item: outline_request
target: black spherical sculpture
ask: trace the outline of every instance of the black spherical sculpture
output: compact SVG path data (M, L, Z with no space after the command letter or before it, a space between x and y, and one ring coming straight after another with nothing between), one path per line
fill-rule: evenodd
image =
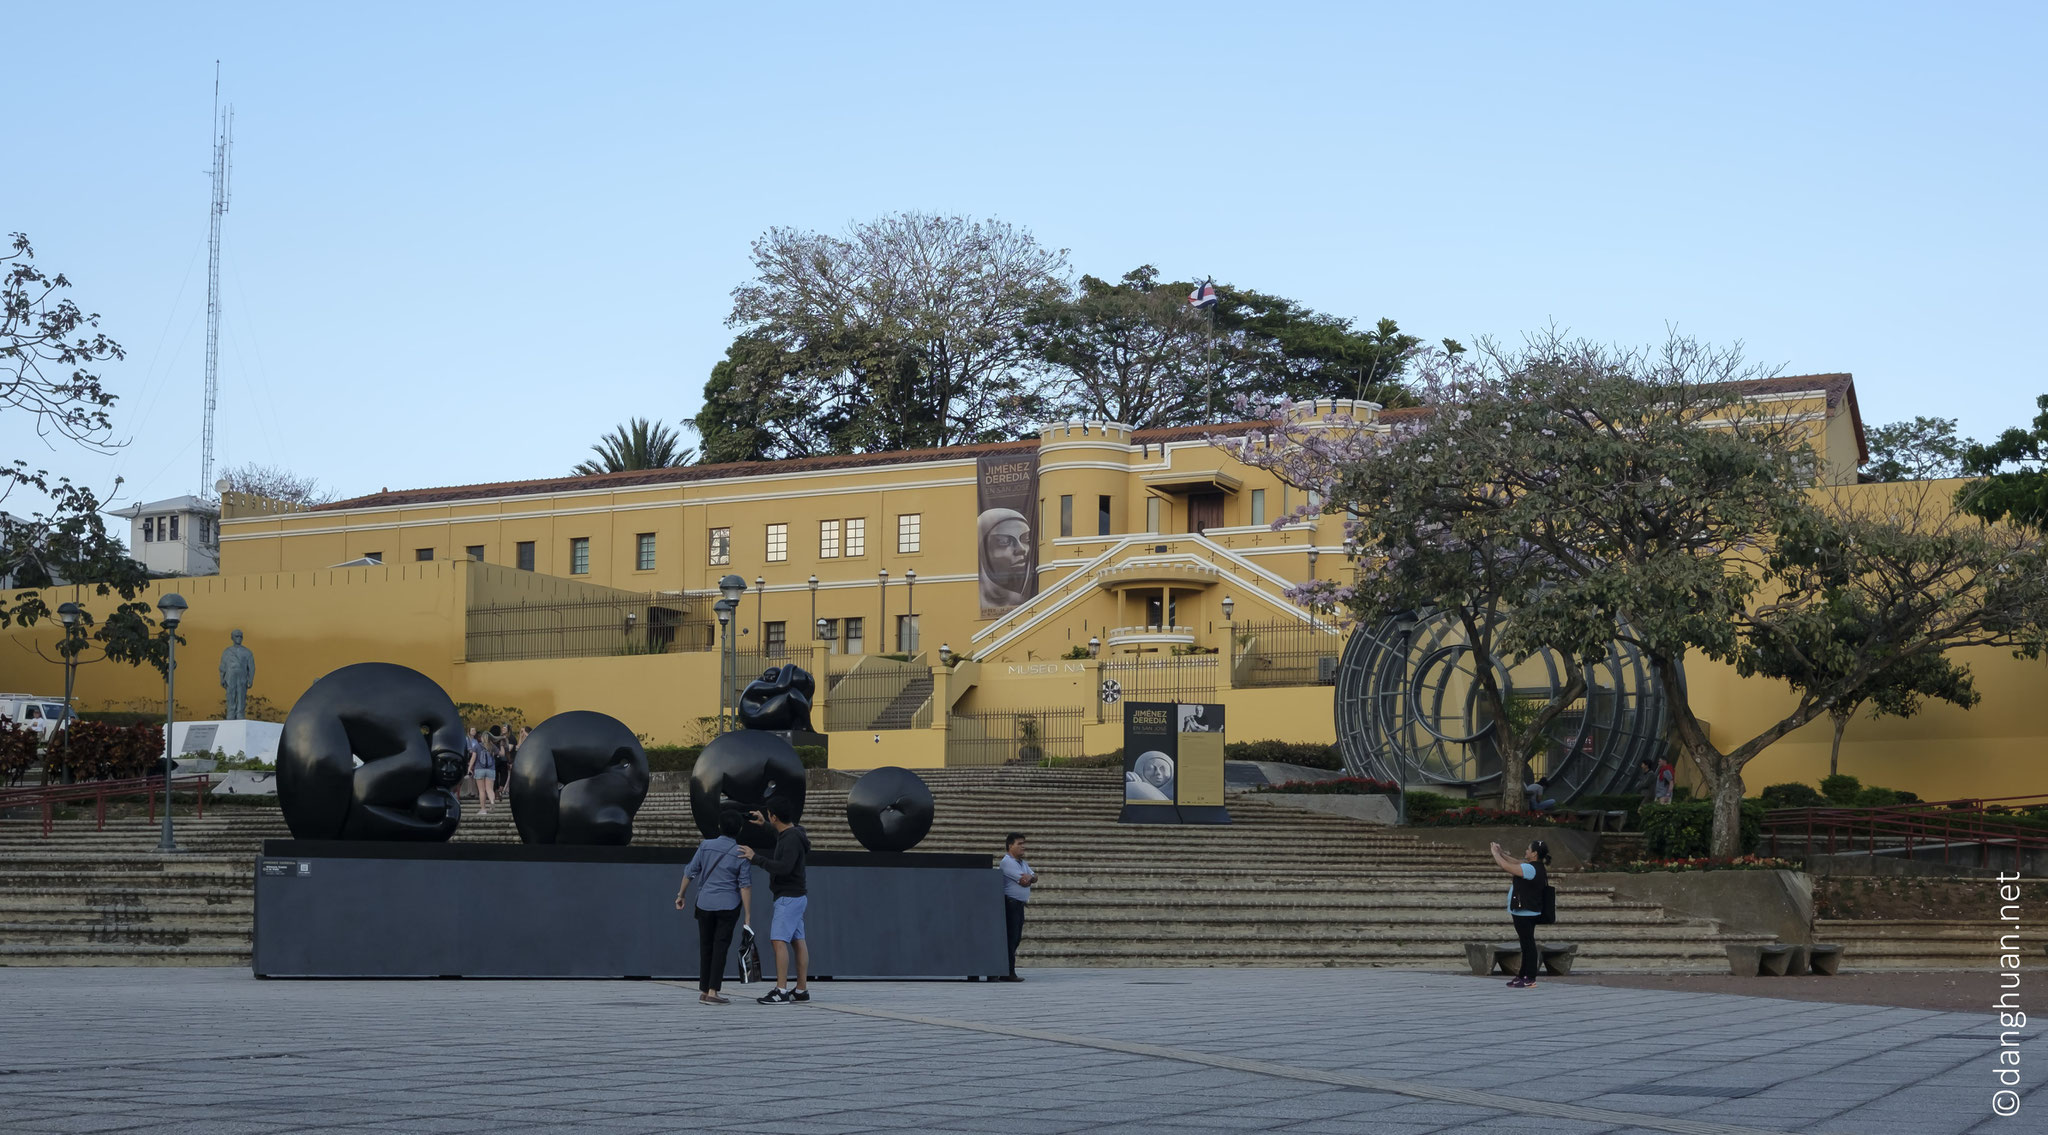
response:
M764 671L761 678L749 684L740 696L737 715L743 729L758 730L811 732L810 712L815 691L815 681L808 672L792 663Z
M276 760L278 802L291 833L298 839L446 841L459 826L462 808L452 789L462 777L467 759L464 726L449 696L428 677L408 668L388 663L361 663L339 668L315 682L295 703L283 727Z
M696 826L708 839L717 836L720 810L727 800L749 810L760 807L772 794L788 799L800 819L806 790L805 770L793 746L770 732L743 730L722 734L705 747L693 767L690 783L691 812Z
M634 815L644 800L651 780L647 757L632 731L617 719L594 711L570 711L550 717L533 730L516 752L510 771L511 809L522 841L531 844L623 845L631 841Z
M875 852L903 852L914 848L928 833L933 823L935 807L932 794L921 777L907 769L892 766L874 769L861 776L848 792L846 812L849 826L863 847Z

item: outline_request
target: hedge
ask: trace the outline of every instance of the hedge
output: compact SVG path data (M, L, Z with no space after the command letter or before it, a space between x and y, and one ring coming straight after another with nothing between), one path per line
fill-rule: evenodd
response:
M163 757L164 742L162 725L154 723L123 725L81 720L70 724L68 742L61 741L45 749L44 761L48 776L54 781L67 771L77 780L128 779L147 775L156 769Z
M684 746L648 746L644 748L651 772L690 773L704 745ZM797 746L796 750L806 769L827 768L827 748L820 746Z
M1231 760L1284 763L1331 771L1342 771L1344 767L1339 750L1331 744L1263 740L1259 741L1225 743L1226 759Z
M1347 795L1384 795L1396 792L1398 787L1391 782L1359 777L1342 777L1333 780L1293 781L1261 785L1254 788L1253 792L1267 792L1297 794Z
M1683 803L1643 805L1639 811L1648 857L1655 859L1704 858L1710 856L1713 824L1713 805L1711 801L1690 801ZM1744 800L1741 806L1738 847L1741 854L1751 854L1757 846L1765 810L1761 800Z

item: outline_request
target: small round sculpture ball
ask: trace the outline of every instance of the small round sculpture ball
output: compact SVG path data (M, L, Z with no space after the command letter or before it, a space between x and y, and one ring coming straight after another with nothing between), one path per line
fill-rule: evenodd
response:
M914 848L929 832L933 822L935 805L930 789L918 775L906 769L892 766L875 769L863 775L849 790L847 800L847 820L852 832L864 847L877 852L903 852Z

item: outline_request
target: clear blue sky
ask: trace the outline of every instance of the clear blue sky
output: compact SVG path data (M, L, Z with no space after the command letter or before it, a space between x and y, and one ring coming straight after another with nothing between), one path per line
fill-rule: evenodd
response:
M107 372L129 447L117 458L50 450L0 415L0 451L147 500L198 489L211 84L216 57L237 116L233 206L227 224L219 460L282 463L349 493L561 474L623 417L687 418L731 335L723 322L754 236L773 224L829 230L894 209L952 211L1018 221L1098 276L1150 262L1172 276L1212 275L1365 321L1388 315L1424 337L1514 336L1550 321L1605 340L1654 341L1669 323L1797 372L1852 371L1870 424L1923 413L1957 417L1976 436L2022 422L2048 384L2041 356L2047 24L2042 5L962 5L351 5L15 5L4 18L12 104L0 185L0 230L24 230L131 354Z

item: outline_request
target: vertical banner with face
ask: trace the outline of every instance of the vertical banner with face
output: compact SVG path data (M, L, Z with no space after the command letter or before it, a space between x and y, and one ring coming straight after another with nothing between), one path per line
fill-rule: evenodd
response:
M1225 709L1221 704L1177 704L1175 708L1177 738L1176 802L1180 823L1230 823L1230 818L1225 803Z
M980 616L985 619L998 617L1033 598L1038 592L1036 532L1039 462L1036 451L1027 454L982 456L978 459L977 494L978 575Z
M1175 805L1178 780L1179 741L1177 707L1173 703L1129 702L1124 706L1124 804L1119 822L1134 823L1177 823L1179 818Z

